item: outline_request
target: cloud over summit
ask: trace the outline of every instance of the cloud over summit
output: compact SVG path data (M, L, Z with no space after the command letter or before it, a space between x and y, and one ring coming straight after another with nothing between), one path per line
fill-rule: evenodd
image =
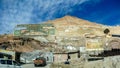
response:
M90 21L95 21L97 20L93 18L99 18L99 13L101 8L98 8L95 6L105 0L0 0L0 34L9 32L13 31L13 30L15 26L15 25L19 24L34 23L40 23L46 21L51 20L62 17L66 15L70 15L78 17L85 19L92 20ZM105 21L106 19L104 17ZM103 19L101 20L100 21L104 20ZM96 16L93 16L94 15Z

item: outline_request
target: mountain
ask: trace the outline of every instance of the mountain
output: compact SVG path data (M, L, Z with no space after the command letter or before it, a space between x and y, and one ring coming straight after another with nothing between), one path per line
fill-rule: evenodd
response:
M74 47L79 48L79 46L81 46L86 45L84 37L85 36L87 35L87 37L90 36L88 37L104 36L105 36L104 31L107 27L110 31L110 34L115 34L119 35L120 33L119 28L120 30L120 26L107 26L100 24L94 23L86 20L80 19L76 17L70 16L64 16L66 17L59 18L55 20L48 21L43 23L42 25L45 24L49 23L53 24L52 28L54 25L55 30L55 34L54 35L44 36L46 37L42 36L42 37L36 36L37 39L42 39L38 41L39 40L29 38L25 41L26 38L22 37L22 38L17 37L19 38L15 39L13 35L6 35L0 36L0 44L1 44L0 48L7 48L7 50L13 50L17 51L22 52L32 51L38 49L43 49L47 51L50 50L54 50L56 52L63 51L63 52L67 50L65 45L72 45ZM49 40L49 39L51 40L52 38L52 42L47 42L47 43L40 41L44 39L41 38L44 37L45 39ZM33 26L38 26L41 24L35 24ZM32 29L35 29L35 27L32 27ZM62 46L57 46L59 45L64 45ZM111 40L110 37L109 39ZM28 23L27 25L29 25ZM33 34L35 34L34 32ZM115 42L116 44L116 41Z
M61 18L55 19L57 20L48 21L48 23L53 23L55 25L59 25L66 26L71 25L75 25L88 26L88 25L91 26L103 26L100 24L95 23L85 20L75 17L67 15L68 16L65 16Z
M52 20L44 23L52 23L56 29L56 36L66 37L67 36L71 36L69 37L77 36L75 37L80 36L81 36L85 34L98 34L96 35L101 34L103 34L104 28L105 30L104 25L95 23L85 20L75 17L71 16L64 16L64 17L56 19L57 20Z

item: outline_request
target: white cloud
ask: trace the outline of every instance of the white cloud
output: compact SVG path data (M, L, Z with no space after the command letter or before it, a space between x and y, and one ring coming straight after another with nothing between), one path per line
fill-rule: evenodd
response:
M62 15L69 13L67 12L72 12L73 7L77 5L83 4L87 2L94 1L92 0L3 0L2 5L1 3L2 7L3 8L0 8L1 9L5 9L4 10L0 10L0 11L2 15L0 18L1 22L0 23L2 23L0 30L2 28L6 28L2 30L4 31L0 31L0 33L4 33L8 31L12 31L16 24L27 23L36 23L45 21L50 19L54 19L55 14L59 13L60 14L64 14ZM100 0L94 0L96 2ZM82 11L81 7L78 9L81 9Z

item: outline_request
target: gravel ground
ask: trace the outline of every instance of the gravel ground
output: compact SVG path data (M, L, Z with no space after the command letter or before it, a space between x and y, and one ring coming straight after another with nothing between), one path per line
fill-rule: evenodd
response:
M26 64L22 66L24 67L22 68L50 68L50 64L49 64L44 67L34 67L34 64Z
M84 61L84 59L81 59L71 60L70 64L66 64L66 65L63 63L53 63L50 68L120 68L120 56L114 56L110 57L107 57L102 60L92 61Z

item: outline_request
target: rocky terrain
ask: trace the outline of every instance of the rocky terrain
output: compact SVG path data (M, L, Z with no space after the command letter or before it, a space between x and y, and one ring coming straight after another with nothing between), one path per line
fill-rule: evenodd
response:
M103 25L91 22L90 22L86 20L80 19L75 17L69 16L64 16L66 17L55 19L57 20L52 20L44 23L51 23L55 26L57 33L56 31L56 36L80 36L84 34L84 33L88 33L97 34L95 33L99 34L99 33L103 34L103 32L102 32L104 29Z
M113 35L111 34L118 35L120 34L119 27L120 29L120 26L106 26L104 25L91 22L85 20L70 16L64 16L66 17L55 19L57 20L53 20L43 23L52 23L54 25L55 29L55 35L53 35L50 37L48 38L52 39L53 37L54 41L52 42L43 42L45 41L41 38L44 36L38 38L40 39L40 40L35 39L27 37L18 37L11 34L0 35L0 49L11 50L11 51L22 52L31 52L37 50L41 50L47 52L54 51L52 52L61 53L66 53L70 51L74 51L79 50L80 45L81 46L85 46L86 45L86 41L85 37L88 37L92 39L98 37L102 37L102 44L104 41L104 45L107 45L108 47L117 48L119 49L120 47L120 38L118 37L114 37L114 38L110 35ZM64 64L64 62L59 63L55 63L51 64L51 68L85 68L119 68L120 62L120 56L115 56L111 57L106 57L102 60L92 61L86 61L83 57L72 60L73 59L69 60L70 62L70 64ZM104 31L106 28L109 29L110 32L106 35L104 32ZM44 38L46 38L45 36ZM41 39L42 41L40 41Z
M83 34L88 33L99 35L103 35L104 33L103 34L104 29L108 28L109 29L111 34L120 34L119 27L120 29L120 26L108 26L100 24L93 22L92 22L85 20L75 17L71 16L64 16L64 17L56 19L57 20L51 20L47 22L43 22L46 23L51 23L55 26L56 30L57 31L56 36L58 35L61 36L65 36L63 35L68 36L75 36L73 35L78 36L79 36ZM64 32L66 34L63 34ZM62 31L63 33L61 33Z
M104 59L95 61L94 60L92 61L86 61L83 59L82 58L74 60L70 60L70 64L58 63L53 63L51 66L51 68L59 68L57 67L62 68L119 68L120 66L120 56L113 56L109 57L105 57Z
M34 39L28 38L18 38L14 39L16 38L11 34L7 35L1 35L0 38L0 43L1 48L6 48L8 50L13 50L22 52L31 51L38 49L46 49L48 51L53 50L57 51L61 51L64 52L63 48L66 48L60 45L72 45L78 47L82 45L85 45L84 40L84 36L86 35L94 37L95 36L104 36L105 34L104 35L104 31L107 27L110 31L109 35L110 34L118 34L119 36L120 32L118 29L120 28L119 26L107 26L100 24L95 23L87 21L87 20L80 19L75 17L69 16L64 16L66 17L55 19L57 20L53 20L46 22L43 23L52 23L56 29L55 34L54 36L50 37L51 39L52 37L56 40L52 42L48 42L46 43L42 41L43 42ZM60 44L57 44L58 43Z

